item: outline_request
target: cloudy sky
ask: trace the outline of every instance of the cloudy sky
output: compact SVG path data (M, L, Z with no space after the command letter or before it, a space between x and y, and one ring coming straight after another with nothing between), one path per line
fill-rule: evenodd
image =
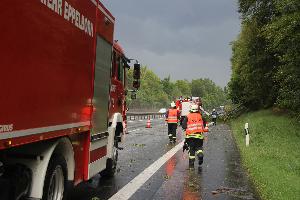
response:
M228 44L235 39L240 29L240 23L239 16L237 12L237 0L100 0L111 12L116 17L115 34L115 39L118 39L125 51L128 57L138 59L142 65L146 65L150 69L156 73L161 79L170 75L172 80L185 79L210 78L218 85L224 87L230 79L231 70L230 68L231 46Z

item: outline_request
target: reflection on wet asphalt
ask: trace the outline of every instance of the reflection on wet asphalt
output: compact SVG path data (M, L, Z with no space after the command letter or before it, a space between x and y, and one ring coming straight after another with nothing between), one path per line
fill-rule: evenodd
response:
M203 166L199 167L195 164L195 170L188 170L188 157L187 152L183 153L179 151L169 160L130 198L131 200L148 199L153 199L157 200L168 199L172 200L177 199L195 200L200 199L222 199L226 200L239 199L257 199L249 185L247 178L240 166L240 159L228 126L222 124L211 128L208 136L208 140L204 145L204 152L205 156ZM153 128L145 129L145 121L128 123L129 131L135 129L140 129L126 135L126 142L123 144L124 150L120 151L117 172L115 176L111 179L104 179L99 176L94 177L90 182L81 184L75 188L68 198L70 200L101 200L108 199L150 165L176 145L168 143L167 130L163 120L151 120ZM181 129L179 126L177 136L179 141L183 139Z

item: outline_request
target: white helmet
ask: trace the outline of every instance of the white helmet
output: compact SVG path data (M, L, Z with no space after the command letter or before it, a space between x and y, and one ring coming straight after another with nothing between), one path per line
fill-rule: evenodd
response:
M173 102L172 101L170 105L172 108L176 107L176 104Z
M199 106L195 104L194 103L191 107L190 112L198 112L199 110Z
M215 109L212 110L215 111Z

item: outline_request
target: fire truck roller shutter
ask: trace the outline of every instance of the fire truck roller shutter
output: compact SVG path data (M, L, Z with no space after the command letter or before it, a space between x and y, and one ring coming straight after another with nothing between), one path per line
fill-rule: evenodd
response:
M109 91L110 85L111 61L112 45L102 38L97 36L96 59L95 68L94 87L94 91L93 104L95 109L93 114L92 121L93 127L92 134L96 134L106 132L108 131L108 116L104 113L108 113L109 109Z

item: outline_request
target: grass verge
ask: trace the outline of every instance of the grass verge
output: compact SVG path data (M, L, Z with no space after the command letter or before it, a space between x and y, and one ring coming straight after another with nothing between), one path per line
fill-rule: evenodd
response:
M300 123L286 116L274 114L271 110L264 110L243 115L237 119L231 121L231 127L238 146L240 150L243 164L249 174L251 179L256 187L258 192L262 199L271 200L296 200L300 199ZM250 146L246 148L245 143L244 125L247 121L249 123L250 135Z

